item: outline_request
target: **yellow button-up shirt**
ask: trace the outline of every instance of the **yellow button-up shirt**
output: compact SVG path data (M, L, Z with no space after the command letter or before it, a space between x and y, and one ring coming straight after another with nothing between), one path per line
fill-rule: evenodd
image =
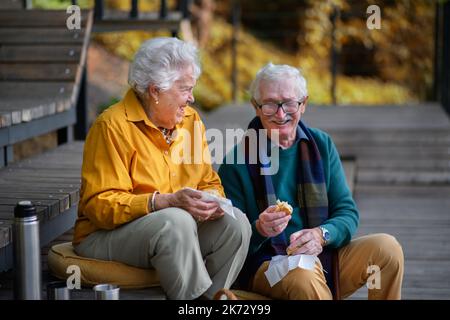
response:
M173 193L184 187L189 187L200 190L215 190L224 197L223 188L219 177L216 172L212 169L210 155L205 134L205 128L197 112L192 107L186 107L183 121L175 126L176 137L170 145L166 142L162 133L147 117L141 104L133 91L129 90L124 99L106 110L98 117L90 130L85 142L82 169L82 182L78 212L78 218L75 225L73 244L77 244L94 231L101 229L110 230L149 213L148 204L154 192ZM195 156L194 147L200 148ZM179 163L184 159L184 163Z

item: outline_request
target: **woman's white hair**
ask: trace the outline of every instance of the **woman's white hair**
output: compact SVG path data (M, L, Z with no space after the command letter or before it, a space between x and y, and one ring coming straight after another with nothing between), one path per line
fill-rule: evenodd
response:
M200 76L201 70L198 58L198 49L193 45L176 38L162 37L158 37L144 42L136 53L133 61L130 66L128 78L128 82L131 88L141 97L147 97L148 93L148 86L153 85L164 91L170 89L175 81L179 79L181 71L185 68L191 66L193 67L193 74L196 80Z
M293 67L288 65L276 65L269 63L258 71L250 87L250 93L253 98L257 101L259 101L261 95L260 88L260 83L263 81L272 82L276 82L281 81L287 78L294 80L294 87L298 95L299 100L300 99L308 96L306 79L304 78L299 69Z

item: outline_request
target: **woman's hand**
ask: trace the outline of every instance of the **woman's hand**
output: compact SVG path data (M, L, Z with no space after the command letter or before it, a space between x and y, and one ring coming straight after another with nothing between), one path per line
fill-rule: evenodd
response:
M322 231L318 228L314 228L312 229L304 229L291 234L290 239L290 244L287 249L287 251L291 251L293 255L302 254L313 255L317 256L322 252L323 248Z
M258 219L256 222L256 228L261 235L265 237L273 237L279 235L287 227L288 223L291 218L291 215L288 215L284 212L275 211L277 206L269 206L265 211L260 214Z
M204 221L211 218L216 219L224 214L216 202L207 202L200 200L201 196L200 192L194 190L188 189L182 189L172 194L160 194L156 195L155 204L156 209L159 210L169 207L175 207L183 209L190 213L196 221Z

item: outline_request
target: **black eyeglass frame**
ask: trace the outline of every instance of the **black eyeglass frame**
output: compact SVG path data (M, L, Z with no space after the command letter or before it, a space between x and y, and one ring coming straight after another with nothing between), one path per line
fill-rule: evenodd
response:
M276 114L278 112L279 108L282 108L284 113L289 114L293 114L299 111L300 105L304 104L307 98L307 97L302 100L298 101L292 101L274 102L270 102L278 106L275 112L270 114L262 113L267 116L272 116ZM291 112L286 112L286 111L283 105L289 102L296 102L297 104L297 108L295 111ZM252 104L262 110L262 108L264 104L258 104L254 98L252 98L251 101Z

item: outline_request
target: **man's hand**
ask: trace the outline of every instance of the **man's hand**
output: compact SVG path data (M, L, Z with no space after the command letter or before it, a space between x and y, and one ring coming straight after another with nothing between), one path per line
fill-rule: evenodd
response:
M258 219L256 222L256 229L262 236L267 237L273 237L278 235L285 230L292 215L288 215L284 212L275 211L277 206L269 206L265 211L260 214Z
M294 233L290 237L290 244L287 249L287 251L291 251L293 255L302 254L313 255L317 256L323 251L323 245L322 232L319 227L311 229L304 229Z
M223 212L219 206L216 202L207 202L200 200L201 196L201 193L197 191L188 189L183 189L171 194L160 194L156 195L155 202L155 206L157 210L160 210L169 207L177 207L185 210L191 214L196 221L204 221L210 219L212 216L212 219L216 219L222 216Z

